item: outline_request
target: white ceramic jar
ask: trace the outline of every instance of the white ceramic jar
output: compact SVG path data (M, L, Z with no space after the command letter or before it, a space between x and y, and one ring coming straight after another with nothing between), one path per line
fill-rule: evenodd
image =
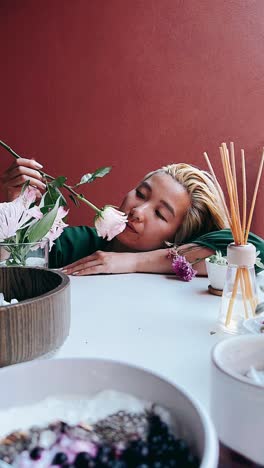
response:
M222 265L215 263L210 262L209 258L206 258L205 261L206 268L209 282L212 288L219 290L223 290L226 277L227 269L227 263L226 265Z
M264 435L264 387L257 384L250 380L246 375L251 365L260 370L264 370L264 336L243 335L226 339L218 343L214 348L212 352L211 381L211 413L219 438L222 443L255 462L264 466L263 433Z

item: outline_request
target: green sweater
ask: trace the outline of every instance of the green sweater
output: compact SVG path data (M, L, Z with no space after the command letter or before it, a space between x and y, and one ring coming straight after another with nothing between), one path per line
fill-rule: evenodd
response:
M98 250L106 250L108 241L98 236L95 228L83 226L77 227L67 227L56 241L50 253L49 260L49 264L50 268L58 268L67 265L93 253ZM232 235L230 229L226 229L218 231L210 232L190 241L199 245L210 248L215 251L217 250L221 251L223 255L226 255L227 246L233 241ZM262 263L264 263L264 240L251 232L249 235L248 242L254 244L259 253ZM257 272L261 271L257 266L256 268Z

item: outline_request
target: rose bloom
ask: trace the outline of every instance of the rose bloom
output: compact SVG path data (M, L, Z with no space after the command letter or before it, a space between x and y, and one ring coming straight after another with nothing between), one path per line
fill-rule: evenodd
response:
M115 208L111 206L105 206L95 218L95 227L99 236L106 238L109 242L116 236L122 232L123 232L126 226L127 220L127 216L123 213Z

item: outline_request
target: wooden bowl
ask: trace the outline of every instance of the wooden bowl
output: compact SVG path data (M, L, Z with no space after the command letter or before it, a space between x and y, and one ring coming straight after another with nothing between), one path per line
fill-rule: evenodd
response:
M19 303L0 307L0 367L34 359L54 350L62 344L68 335L70 323L70 282L68 276L60 272L39 268L11 267L1 267L0 272L0 292L4 293L5 300L9 301L15 297Z

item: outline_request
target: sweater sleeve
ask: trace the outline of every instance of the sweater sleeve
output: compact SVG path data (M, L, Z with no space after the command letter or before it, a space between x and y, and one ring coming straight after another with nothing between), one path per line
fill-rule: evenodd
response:
M49 268L59 268L67 265L93 253L98 250L104 250L108 241L98 236L95 228L84 226L77 227L67 227L56 241L49 255Z
M200 245L206 247L210 248L215 251L218 250L225 256L227 252L227 245L233 242L233 237L230 229L223 229L225 230L214 231L203 235L192 241L192 242ZM255 246L262 263L264 263L264 240L258 236L252 233L249 233L248 242L251 243ZM256 266L256 273L263 271L258 267Z

